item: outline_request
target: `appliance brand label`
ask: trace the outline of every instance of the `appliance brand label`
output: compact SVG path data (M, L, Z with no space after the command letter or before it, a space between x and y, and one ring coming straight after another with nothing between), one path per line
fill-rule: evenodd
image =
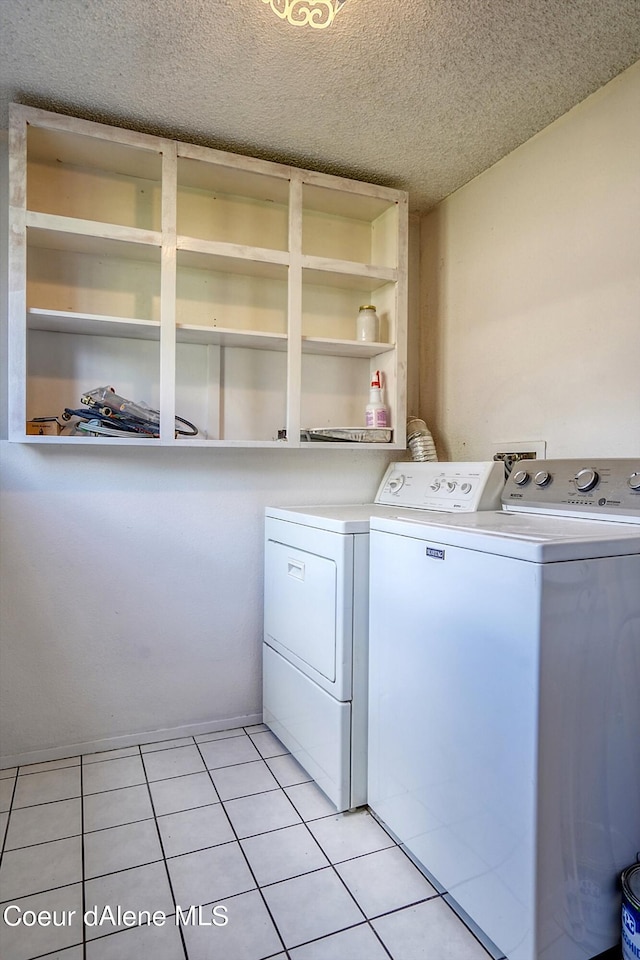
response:
M434 559L445 560L445 550L431 547L426 547L426 556Z

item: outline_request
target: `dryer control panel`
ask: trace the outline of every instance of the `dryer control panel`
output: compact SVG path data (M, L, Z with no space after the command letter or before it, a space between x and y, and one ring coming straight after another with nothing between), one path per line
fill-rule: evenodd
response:
M500 498L504 485L504 468L502 462L418 462L411 461L391 464L386 471L374 503L406 508L453 512L474 512L480 510L494 510L500 508Z
M603 459L583 460L567 459L523 461L515 466L505 486L502 498L503 509L514 511L551 514L592 519L614 520L625 522L640 523L640 460L626 459Z

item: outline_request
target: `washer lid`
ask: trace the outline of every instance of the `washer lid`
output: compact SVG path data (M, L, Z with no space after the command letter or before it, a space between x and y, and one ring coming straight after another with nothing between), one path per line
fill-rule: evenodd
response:
M613 523L531 514L521 514L504 511L486 511L472 514L415 516L408 520L397 515L395 519L372 518L370 528L402 536L535 562L549 562L640 554L640 524Z

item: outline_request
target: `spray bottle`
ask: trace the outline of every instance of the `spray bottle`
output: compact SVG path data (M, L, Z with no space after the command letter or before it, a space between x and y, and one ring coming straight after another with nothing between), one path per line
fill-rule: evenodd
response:
M380 371L375 371L372 376L370 387L370 395L369 402L366 407L366 416L365 421L367 427L377 428L389 426L389 412L382 399L382 380Z

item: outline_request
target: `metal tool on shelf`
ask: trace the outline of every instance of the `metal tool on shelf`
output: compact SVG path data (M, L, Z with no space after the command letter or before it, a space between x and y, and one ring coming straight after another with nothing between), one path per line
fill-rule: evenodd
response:
M160 434L160 412L150 408L143 404L129 400L117 394L112 386L103 386L87 392L81 396L81 402L84 406L78 409L65 408L62 419L68 422L73 417L79 418L78 428L81 432L104 436L117 436L123 433L152 438L158 438ZM198 427L181 417L175 416L175 434L182 436L194 436L198 434Z

